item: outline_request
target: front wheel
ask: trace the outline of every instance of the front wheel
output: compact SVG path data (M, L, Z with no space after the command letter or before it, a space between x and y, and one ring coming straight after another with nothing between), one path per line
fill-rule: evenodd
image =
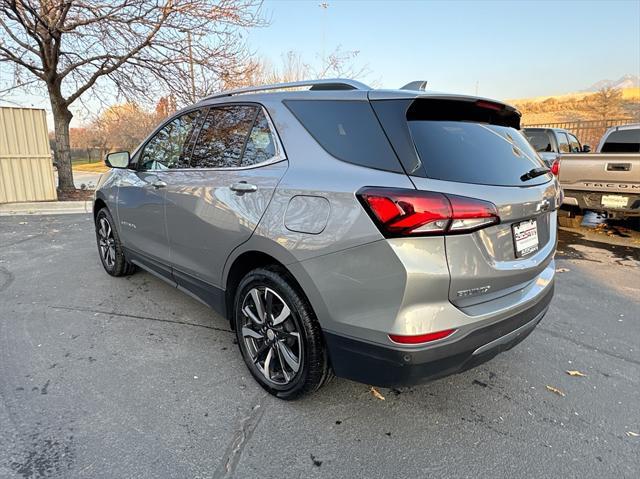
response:
M286 272L278 268L271 267L253 270L245 276L237 288L234 305L234 324L239 346L244 360L253 376L266 391L282 399L295 399L319 389L331 376L328 359L321 332L316 316L307 300L297 289L294 283Z

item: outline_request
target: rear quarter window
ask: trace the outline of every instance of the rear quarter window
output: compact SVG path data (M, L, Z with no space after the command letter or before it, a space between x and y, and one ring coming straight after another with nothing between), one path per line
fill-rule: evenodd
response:
M346 162L366 167L400 173L404 172L385 135L368 101L312 100L289 100L284 103L316 141L331 155Z

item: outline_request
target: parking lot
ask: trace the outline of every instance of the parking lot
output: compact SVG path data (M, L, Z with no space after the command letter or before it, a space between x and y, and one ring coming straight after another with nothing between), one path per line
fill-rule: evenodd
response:
M226 320L191 298L143 271L126 278L112 278L104 273L98 259L90 215L0 217L0 477L121 478L400 477L637 477L640 461L640 242L638 233L608 234L581 229L560 231L556 296L545 319L525 342L476 369L425 385L398 390L379 389L382 399L373 395L369 386L336 378L316 395L297 402L283 402L267 395L248 374ZM585 376L567 374L577 370Z

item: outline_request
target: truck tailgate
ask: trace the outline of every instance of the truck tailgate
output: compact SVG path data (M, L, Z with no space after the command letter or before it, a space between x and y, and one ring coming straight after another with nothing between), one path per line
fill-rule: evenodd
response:
M640 154L626 154L600 153L598 154L567 154L561 156L560 161L559 181L565 190L575 190L608 193L640 193Z

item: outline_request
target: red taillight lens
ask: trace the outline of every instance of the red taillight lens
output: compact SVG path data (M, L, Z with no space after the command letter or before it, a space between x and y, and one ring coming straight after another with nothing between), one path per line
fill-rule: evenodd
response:
M447 195L440 193L401 189L368 187L358 191L357 196L385 236L390 237L398 236L466 233L499 223L499 219L495 205L485 201L453 195Z
M560 161L559 159L556 159L553 163L550 169L551 173L557 177L559 175Z
M498 103L496 103L484 100L479 100L475 102L476 107L499 111L504 110L505 106Z
M430 333L419 335L394 335L390 334L389 337L392 341L402 344L417 344L429 342L437 340L442 339L451 335L456 329L449 329L446 330Z

